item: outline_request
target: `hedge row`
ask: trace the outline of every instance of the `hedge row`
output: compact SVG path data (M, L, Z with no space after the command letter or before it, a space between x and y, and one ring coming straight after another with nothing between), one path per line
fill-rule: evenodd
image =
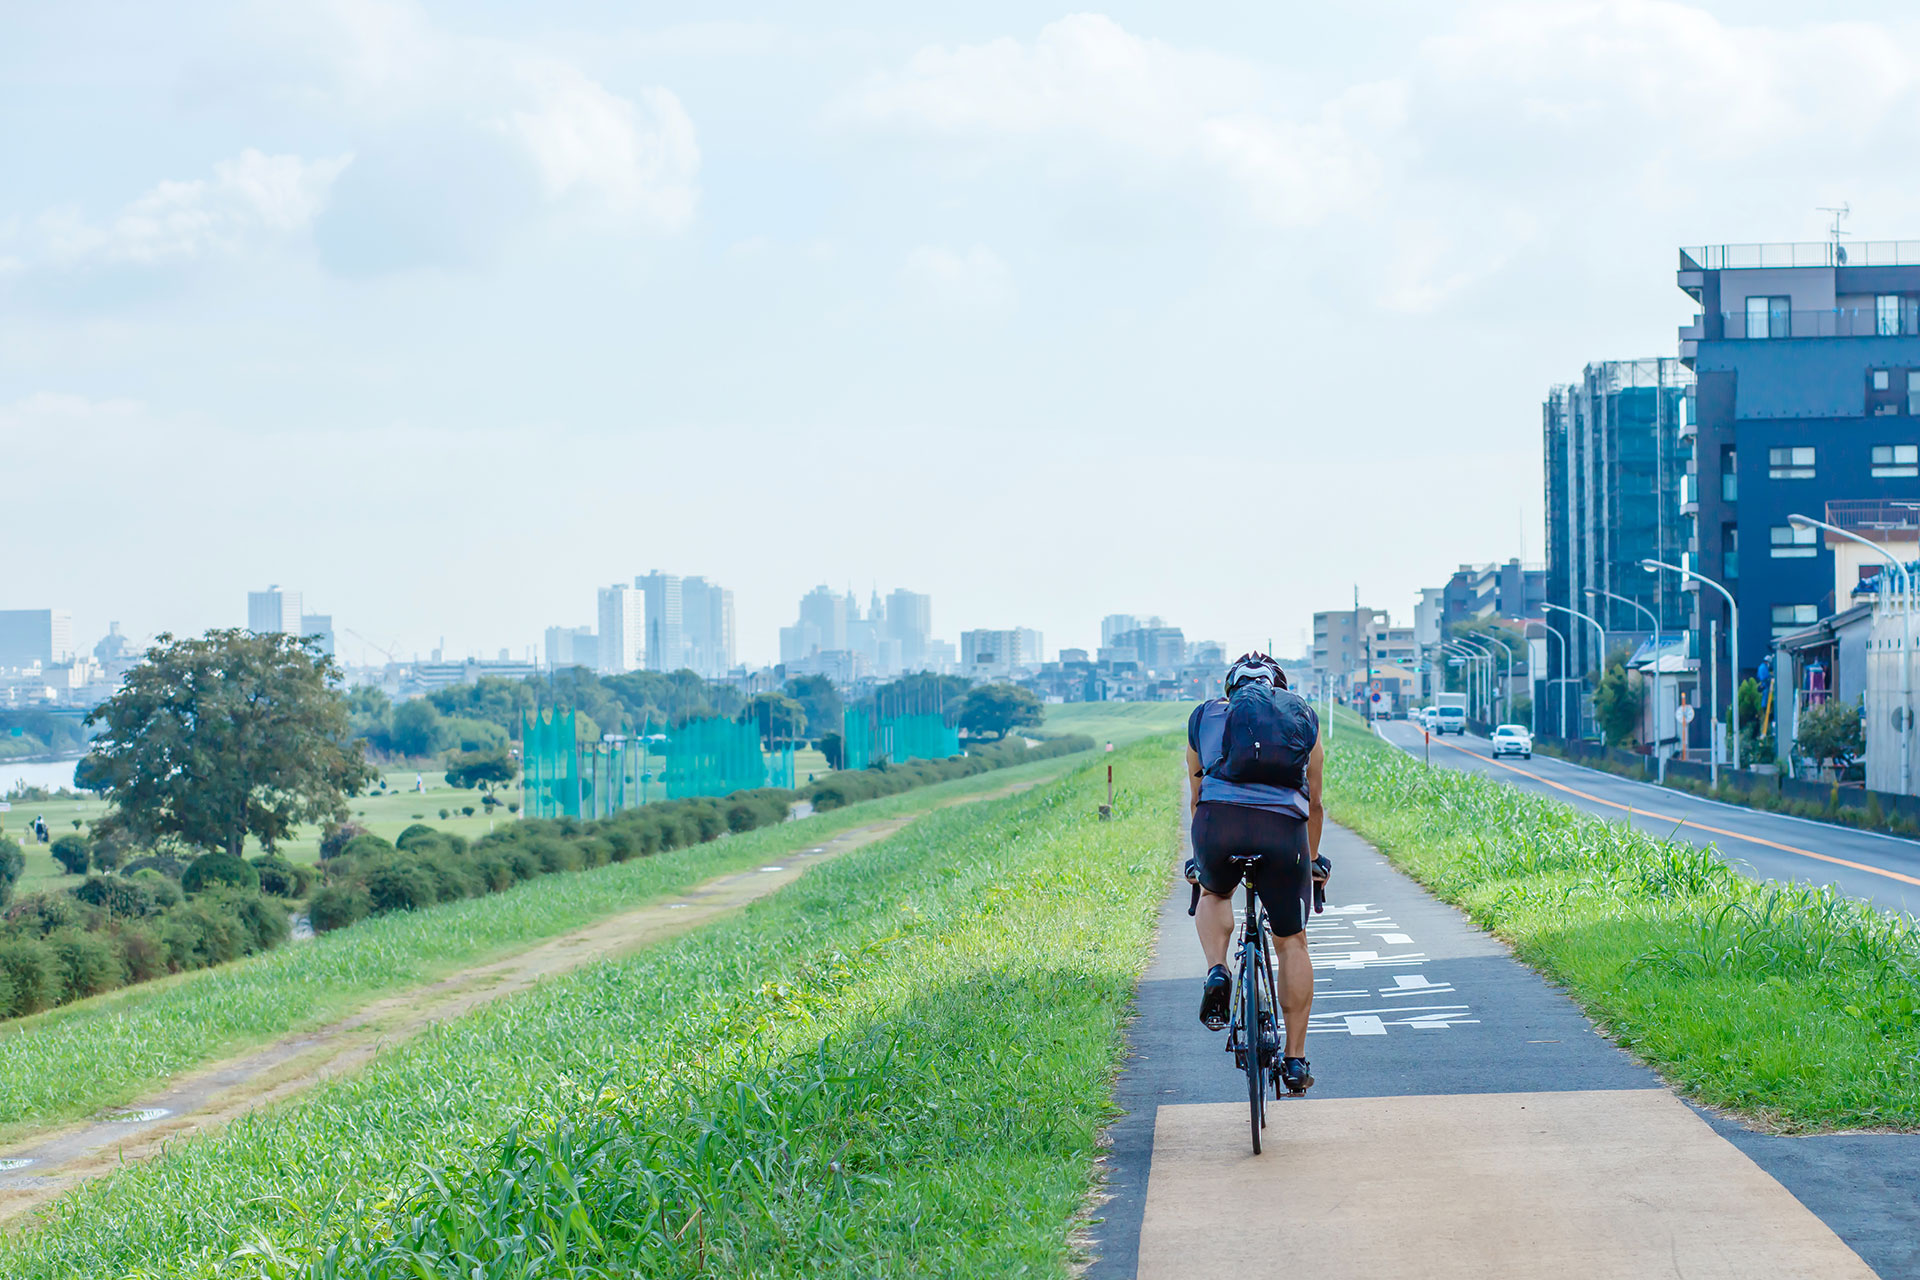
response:
M414 909L502 890L541 875L588 869L713 840L723 834L744 832L786 821L796 801L804 800L823 810L993 769L1090 749L1090 738L1058 739L1030 749L1017 741L981 748L964 757L838 773L800 790L766 788L737 792L722 798L693 798L648 805L599 820L527 819L472 843L416 823L391 844L373 835L355 835L324 863L327 882L309 900L309 919L317 933L344 927L370 915Z

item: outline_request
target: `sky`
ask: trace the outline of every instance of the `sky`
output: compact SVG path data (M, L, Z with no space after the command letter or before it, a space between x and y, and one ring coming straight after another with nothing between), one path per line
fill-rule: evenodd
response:
M1673 284L1678 245L1824 238L1829 206L1848 201L1856 239L1920 238L1920 27L1905 4L1857 2L1844 22L1786 3L1130 3L1083 11L1014 4L326 3L0 3L0 608L68 608L87 646L115 619L134 637L245 624L245 591L281 583L336 620L343 652L524 653L548 625L592 622L594 589L654 569L706 576L735 589L742 660L769 661L808 588L930 592L938 635L975 627L1039 627L1050 648L1096 645L1105 613L1160 614L1198 638L1297 652L1313 611L1363 601L1409 620L1414 596L1465 562L1543 558L1540 401L1592 360L1671 355L1692 306Z

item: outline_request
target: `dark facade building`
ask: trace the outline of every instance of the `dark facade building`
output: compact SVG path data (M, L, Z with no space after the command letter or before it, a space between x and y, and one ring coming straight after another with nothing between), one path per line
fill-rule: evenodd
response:
M1682 498L1690 567L1724 583L1740 603L1739 674L1752 674L1775 640L1850 605L1835 597L1833 553L1819 532L1790 525L1792 513L1821 519L1829 501L1920 502L1920 241L1842 244L1714 245L1681 250L1677 284L1700 305L1700 316L1680 332L1680 358L1696 378L1696 411L1687 429L1693 456ZM1695 587L1692 627L1702 634L1709 619L1719 619L1722 706L1730 691L1726 606L1715 591Z

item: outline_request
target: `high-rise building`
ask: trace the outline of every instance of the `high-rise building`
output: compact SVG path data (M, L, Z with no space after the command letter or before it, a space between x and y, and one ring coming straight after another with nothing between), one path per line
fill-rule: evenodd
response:
M318 636L321 651L331 657L335 652L335 640L331 615L311 614L302 614L298 631L301 636Z
M923 670L928 662L928 645L932 638L931 615L931 596L897 588L887 596L885 605L886 635L899 643L901 669L907 671Z
M1547 543L1545 602L1589 614L1610 632L1638 638L1653 633L1651 622L1639 609L1600 593L1613 593L1654 613L1662 634L1679 635L1690 626L1691 601L1674 573L1650 575L1638 567L1644 558L1680 565L1687 551L1681 499L1688 483L1689 450L1684 436L1693 394L1693 375L1676 358L1589 363L1579 383L1553 388L1543 408ZM1548 645L1548 678L1584 677L1603 662L1597 629L1561 614L1547 621L1566 637L1569 672L1562 672L1560 644ZM1449 584L1448 621L1454 621L1454 587ZM1525 616L1503 606L1503 615Z
M645 667L647 657L645 624L647 616L645 597L640 589L623 583L598 590L598 625L596 649L596 669L603 674L619 674Z
M1312 621L1313 638L1312 663L1317 671L1339 677L1365 665L1368 638L1391 626L1388 611L1361 607L1360 608L1315 612Z
M1701 308L1694 322L1680 330L1680 359L1696 376L1695 419L1683 429L1693 459L1681 501L1690 567L1723 583L1739 602L1738 677L1745 677L1766 655L1776 634L1795 629L1809 612L1820 617L1849 606L1834 597L1833 550L1814 528L1793 526L1790 514L1822 519L1827 502L1899 503L1920 500L1920 257L1912 241L1710 246L1681 250L1677 283ZM1695 632L1717 618L1722 639L1720 705L1727 706L1734 674L1725 642L1730 617L1717 591L1692 590Z
M592 626L548 627L544 636L544 651L547 666L552 670L575 666L597 669L598 661L596 634Z
M691 576L680 581L681 631L687 656L684 664L706 678L723 676L734 666L736 649L733 592L698 576Z
M71 614L66 610L45 609L41 610L0 610L0 669L56 666L72 662L75 655Z
M277 585L272 585L266 591L248 592L248 629L258 634L299 634L301 629L302 607L302 593L295 591L284 591Z
M1171 674L1184 665L1187 657L1187 647L1183 631L1179 627L1152 626L1116 633L1104 648L1118 654L1124 652L1133 655L1132 660L1159 674Z
M1009 676L1021 670L1040 666L1043 662L1042 637L1039 631L1027 627L1001 630L981 629L962 632L960 638L961 674L978 678Z
M679 576L655 571L634 578L634 585L645 592L644 605L647 628L645 641L647 669L665 671L677 670L687 666L689 661L683 627L685 619L683 581Z
M798 619L794 626L781 629L781 660L788 664L804 659L816 652L842 651L848 649L848 598L821 585L806 594L800 601Z
M1117 636L1140 629L1143 624L1136 616L1128 614L1110 614L1103 618L1101 625L1101 647L1112 647Z

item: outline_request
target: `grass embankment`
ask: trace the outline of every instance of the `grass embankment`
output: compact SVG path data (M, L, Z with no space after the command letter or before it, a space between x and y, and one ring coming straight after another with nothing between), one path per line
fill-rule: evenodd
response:
M87 1275L200 1276L1065 1275L1071 1222L1084 1200L1122 1049L1121 1028L1165 888L1177 814L1175 745L1163 738L1114 757L1123 786L1115 822L1095 821L1105 779L1098 764L1021 796L939 812L885 841L816 868L780 893L698 933L624 959L594 965L403 1046L362 1073L68 1197L54 1221L0 1254L0 1276Z
M855 805L739 836L583 872L545 876L504 893L376 918L305 943L213 969L153 982L9 1023L0 1034L0 1139L136 1098L172 1075L296 1031L323 1025L376 997L424 984L723 874L766 862L847 829L1050 776L1071 766L1069 761L1054 760L1007 768Z
M1193 704L1185 702L1098 702L1053 704L1046 705L1038 731L1028 731L1031 736L1052 737L1082 733L1102 745L1112 741L1118 748L1152 735L1183 729Z
M1911 924L1824 889L1755 882L1729 868L1712 850L1649 836L1489 779L1445 769L1431 769L1358 729L1335 735L1328 768L1327 803L1332 816L1378 845L1393 861L1511 944L1522 959L1564 985L1607 1032L1696 1099L1787 1131L1866 1127L1920 1128L1920 936Z

